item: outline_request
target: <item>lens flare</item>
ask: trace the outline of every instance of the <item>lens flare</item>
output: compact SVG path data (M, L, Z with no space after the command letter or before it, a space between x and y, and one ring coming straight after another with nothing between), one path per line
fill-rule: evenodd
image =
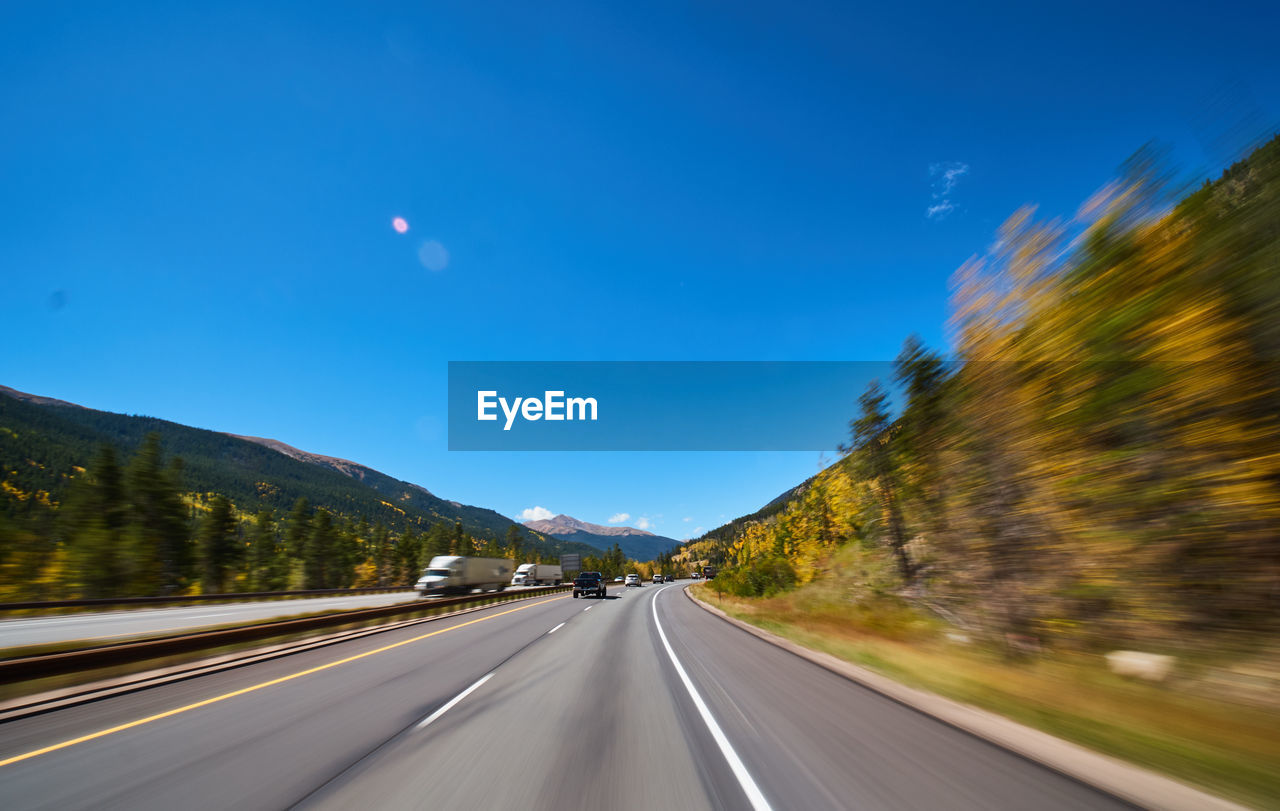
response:
M418 255L421 264L430 271L437 272L444 270L449 262L449 253L440 242L433 240L428 240L419 248Z
M397 233L404 234L409 230L409 225L405 219L401 217L395 217L392 221L393 228Z

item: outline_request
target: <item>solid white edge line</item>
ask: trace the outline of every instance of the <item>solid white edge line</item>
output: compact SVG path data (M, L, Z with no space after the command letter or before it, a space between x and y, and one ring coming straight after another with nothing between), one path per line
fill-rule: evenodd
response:
M566 624L563 622L552 628L549 632L548 630L548 635L553 633L558 630Z
M495 673L490 672L456 696L417 725L417 729L423 729L444 714L491 678Z
M660 623L656 606L658 594L670 586L666 586L656 593L651 603L654 622L664 647L681 680L726 760L755 811L771 811L771 807L716 721L675 654Z

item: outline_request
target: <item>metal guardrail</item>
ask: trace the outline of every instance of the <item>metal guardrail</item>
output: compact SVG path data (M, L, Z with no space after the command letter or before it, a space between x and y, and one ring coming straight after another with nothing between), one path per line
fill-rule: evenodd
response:
M437 608L473 604L481 605L525 599L567 591L572 586L553 586L510 592L496 592L342 612L314 617L260 623L225 629L121 643L81 650L4 660L0 660L0 684L8 684L98 669L132 664L160 658L197 652L232 645L432 610Z
M84 607L103 607L137 605L162 605L198 602L233 601L252 599L285 599L295 597L339 596L412 591L410 586L374 587L263 592L224 593L178 596L154 596L111 598L92 598L61 600L0 603L0 611Z

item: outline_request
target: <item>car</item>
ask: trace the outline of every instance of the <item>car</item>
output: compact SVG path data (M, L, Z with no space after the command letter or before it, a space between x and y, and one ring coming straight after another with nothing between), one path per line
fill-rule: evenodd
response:
M622 576L618 576L616 577L615 577L613 582L620 583L624 582L624 577Z
M582 572L574 579L573 592L573 598L594 596L602 599L606 597L607 587L604 577L600 572Z
M664 583L664 576L660 573L655 573L652 578L654 583Z
M625 584L627 587L634 586L642 586L643 583L637 574L627 574L625 578Z
M691 578L694 579L701 579L701 573L696 571L691 573Z

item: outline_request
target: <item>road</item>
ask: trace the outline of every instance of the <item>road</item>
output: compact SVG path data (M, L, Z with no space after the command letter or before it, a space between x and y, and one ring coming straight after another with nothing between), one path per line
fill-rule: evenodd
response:
M609 600L576 600L563 595L505 605L0 725L0 808L354 808L619 809L652 806L686 809L796 808L1103 809L1126 807L1116 800L899 705L735 628L692 604L676 585L610 589Z
M0 620L0 648L45 644L77 640L108 640L239 623L248 623L282 617L330 610L370 608L417 599L413 591L390 593L204 605L26 617Z

